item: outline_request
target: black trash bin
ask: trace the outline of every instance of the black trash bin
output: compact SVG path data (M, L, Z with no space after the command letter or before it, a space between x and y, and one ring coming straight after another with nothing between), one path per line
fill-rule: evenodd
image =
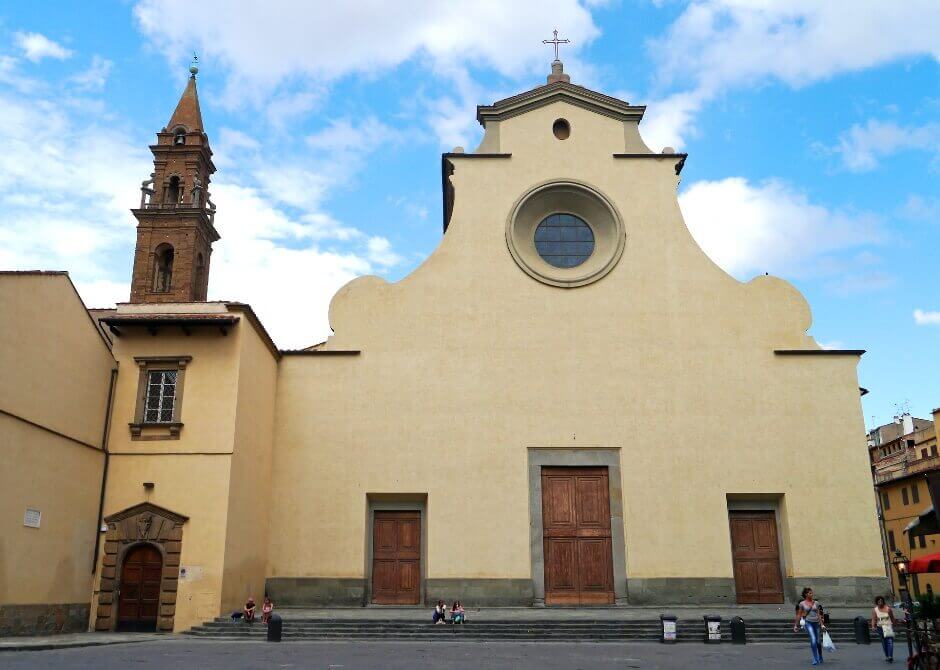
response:
M746 628L744 620L739 616L737 616L732 618L730 622L731 634L731 640L733 644L746 644Z
M703 618L705 624L704 637L704 642L708 644L714 644L721 643L721 617L717 615L705 615Z
M675 643L677 640L677 618L675 615L667 614L663 614L660 616L661 624L661 637L660 641L663 643Z
M864 617L858 616L854 618L854 635L856 644L870 644L871 642L869 624L869 620Z
M267 642L280 642L282 637L282 619L280 615L276 613L272 613L267 625Z

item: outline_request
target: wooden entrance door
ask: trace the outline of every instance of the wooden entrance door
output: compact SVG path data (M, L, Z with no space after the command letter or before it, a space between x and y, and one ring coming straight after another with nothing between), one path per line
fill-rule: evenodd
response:
M122 630L156 630L162 574L162 558L159 550L150 545L142 545L130 550L126 555L122 566L118 608L118 628Z
M581 605L614 604L611 542L609 485L607 468L578 468L544 467L541 476L544 549L545 595L547 605Z
M784 603L775 512L730 512L730 525L735 586L738 603L746 604L759 603Z
M421 523L419 511L394 512L390 511L374 511L373 532L372 602L379 604L419 604Z

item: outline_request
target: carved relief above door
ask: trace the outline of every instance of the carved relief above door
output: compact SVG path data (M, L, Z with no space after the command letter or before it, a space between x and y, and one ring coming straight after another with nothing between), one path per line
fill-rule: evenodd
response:
M95 629L99 631L116 630L119 622L123 628L156 630L162 632L173 632L183 526L189 518L149 503L143 503L104 518L107 528L105 539Z

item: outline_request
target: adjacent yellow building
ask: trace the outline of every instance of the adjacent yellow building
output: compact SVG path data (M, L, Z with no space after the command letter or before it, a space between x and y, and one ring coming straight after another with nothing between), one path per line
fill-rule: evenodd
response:
M940 408L933 411L933 422L904 415L896 422L875 429L869 433L869 449L874 482L878 495L878 507L881 520L886 565L889 565L897 549L912 559L940 552L939 536L935 534L922 534L909 532L920 517L934 511L925 475L940 470ZM922 592L940 593L940 575L930 574L911 574L911 588L916 599ZM894 592L899 591L898 576L893 568L889 572Z
M438 247L411 275L394 284L373 276L355 279L334 296L329 315L334 335L321 345L298 351L279 351L247 304L204 301L216 213L208 190L213 164L193 79L154 147L155 175L143 188L131 301L97 315L102 383L85 391L100 425L108 415L107 476L101 488L102 443L82 434L99 469L55 471L38 487L54 499L64 480L80 479L90 492L91 513L72 505L73 519L95 528L98 495L103 499L97 565L75 588L86 596L66 595L49 576L39 576L21 593L8 590L28 566L0 572L0 603L85 602L92 628L182 630L268 593L283 606L414 604L457 598L472 606L772 603L790 601L809 584L827 604L865 603L887 590L868 462L859 445L864 435L856 370L861 350L823 350L810 335L810 307L793 285L765 275L742 284L717 267L698 247L683 222L675 195L686 154L649 151L638 132L645 109L573 84L556 60L546 85L477 109L485 135L476 151L456 150L441 157L445 233ZM32 361L19 318L0 325L6 356ZM16 533L29 495L3 481L3 511ZM14 285L1 306L28 313L31 297ZM18 456L2 477L17 480L42 464ZM53 331L61 316L43 312L37 318ZM17 393L4 378L0 409ZM664 416L670 424L670 447L660 447ZM111 369L118 370L109 404L107 389ZM46 551L66 551L59 538Z

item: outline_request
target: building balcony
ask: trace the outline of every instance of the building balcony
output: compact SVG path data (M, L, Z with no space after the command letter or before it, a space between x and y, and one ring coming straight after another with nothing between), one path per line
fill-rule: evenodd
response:
M876 466L873 474L874 482L877 485L921 473L940 469L940 456L934 456L924 459L910 460L903 462L894 462L886 465L894 466L889 470L879 472L880 468L884 462L879 462Z

